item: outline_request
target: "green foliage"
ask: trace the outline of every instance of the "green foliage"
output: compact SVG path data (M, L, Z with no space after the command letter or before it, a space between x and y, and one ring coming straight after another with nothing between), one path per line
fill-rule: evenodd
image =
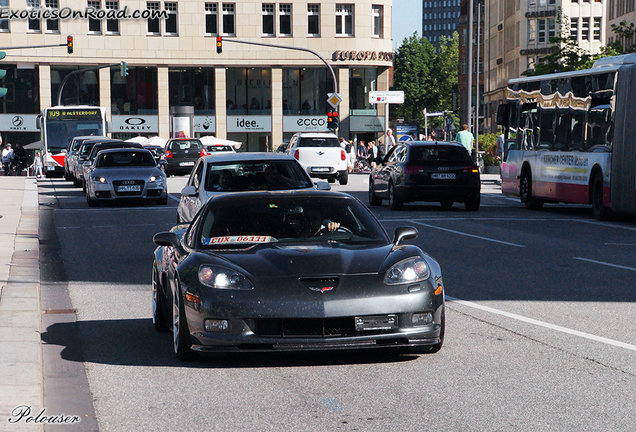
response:
M405 102L397 107L397 113L408 123L419 123L422 128L424 124L423 113L425 108L429 111L451 110L452 86L457 83L459 37L457 32L453 33L453 38L441 38L439 51L424 37L420 38L416 32L410 37L404 39L396 54L394 62L394 88L405 92Z
M614 24L610 25L613 32L617 37L613 43L609 44L607 48L614 50L617 54L636 53L636 43L633 43L629 46L623 46L624 41L632 41L634 36L636 33L636 28L633 22L628 24L624 19L618 25Z
M497 137L501 134L497 133L490 133L486 134L480 134L478 138L479 144L479 150L485 152L483 155L484 166L494 166L498 164L496 160L496 143Z

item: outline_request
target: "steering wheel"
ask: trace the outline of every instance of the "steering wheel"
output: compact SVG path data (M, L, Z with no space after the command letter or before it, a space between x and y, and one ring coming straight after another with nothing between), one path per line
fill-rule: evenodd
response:
M321 228L316 234L316 236L322 235L329 232L341 232L353 234L353 232L349 229L348 228L343 226L339 226L335 231L331 231L326 227Z

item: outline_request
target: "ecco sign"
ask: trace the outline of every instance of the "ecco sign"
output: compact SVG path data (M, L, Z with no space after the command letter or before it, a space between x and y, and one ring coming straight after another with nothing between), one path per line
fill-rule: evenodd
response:
M327 116L285 116L283 119L283 132L296 132L319 131L327 131Z

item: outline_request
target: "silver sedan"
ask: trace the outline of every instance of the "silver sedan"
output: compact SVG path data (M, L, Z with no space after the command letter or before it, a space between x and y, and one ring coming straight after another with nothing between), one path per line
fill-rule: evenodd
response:
M168 200L167 195L167 186L166 177L162 170L158 168L155 160L151 152L145 149L129 148L120 148L100 151L95 161L87 175L87 188L86 197L88 205L92 207L103 201L111 201L119 199L139 199L152 200L161 205L166 205Z

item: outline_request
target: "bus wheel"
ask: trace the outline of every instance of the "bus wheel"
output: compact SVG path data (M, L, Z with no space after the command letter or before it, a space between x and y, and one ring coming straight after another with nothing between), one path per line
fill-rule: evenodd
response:
M526 208L530 210L536 210L541 209L543 205L542 201L532 197L532 180L530 172L527 169L523 171L521 178L520 189L521 201L524 203Z
M601 173L594 176L592 184L592 203L593 215L595 219L601 221L610 219L610 209L604 206L604 188L603 179Z

